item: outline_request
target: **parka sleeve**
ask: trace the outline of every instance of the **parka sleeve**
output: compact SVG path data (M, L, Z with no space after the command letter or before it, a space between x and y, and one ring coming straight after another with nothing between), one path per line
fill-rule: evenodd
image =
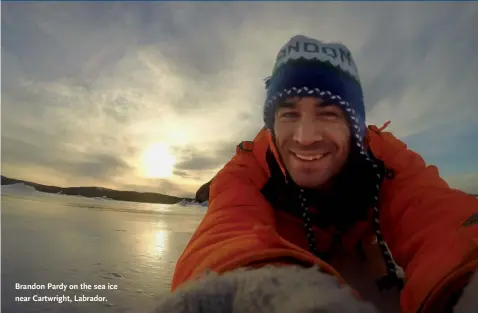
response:
M402 313L431 312L439 312L453 293L463 288L470 276L478 267L478 199L461 191L453 189L439 176L438 169L434 166L427 166L422 157L416 153L408 149L406 145L388 132L381 133L371 131L369 144L374 155L382 160L392 175L383 182L380 195L380 218L381 230L396 262L405 270L406 282L401 295Z
M203 273L210 270L220 274L232 270L243 267L255 268L267 265L283 266L289 264L310 266L314 264L321 265L324 271L337 276L343 284L343 279L332 269L310 253L288 242L280 237L276 229L275 212L272 206L262 194L261 190L269 178L269 174L257 158L262 155L261 149L254 150L244 147L247 145L255 147L254 143L267 144L263 131L256 138L254 142L244 142L238 145L235 155L214 178L211 185L208 210L199 226L193 235L177 263L172 284L172 290L190 280L197 278Z

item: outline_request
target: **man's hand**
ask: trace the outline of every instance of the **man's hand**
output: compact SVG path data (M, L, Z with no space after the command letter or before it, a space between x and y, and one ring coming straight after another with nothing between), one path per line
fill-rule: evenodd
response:
M186 283L172 293L161 298L156 309L155 313L198 313L202 312L215 313L233 312L242 313L272 312L277 313L308 313L313 312L336 313L379 313L372 304L359 300L351 289L345 285L340 285L335 277L322 273L315 267L307 269L294 266L275 267L268 266L257 269L239 269L219 275L211 273L193 281Z

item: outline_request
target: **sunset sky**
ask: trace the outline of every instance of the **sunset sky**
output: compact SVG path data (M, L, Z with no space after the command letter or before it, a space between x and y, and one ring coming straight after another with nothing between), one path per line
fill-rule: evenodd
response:
M379 124L392 120L388 129L422 155L428 163L437 165L443 177L453 186L469 192L478 193L478 35L478 3L381 3L265 2L261 3L111 2L92 2L70 3L2 3L2 82L2 134L2 175L58 186L98 186L126 190L151 191L183 196L192 194L230 159L238 142L251 139L262 126L263 79L270 75L274 59L281 46L293 35L302 34L322 40L342 42L350 48L357 64L364 89L368 123ZM170 177L167 164L173 166Z

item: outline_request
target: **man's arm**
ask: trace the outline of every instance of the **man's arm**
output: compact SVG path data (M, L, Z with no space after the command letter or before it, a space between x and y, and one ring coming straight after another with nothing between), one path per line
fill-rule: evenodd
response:
M446 300L466 285L471 275L478 267L478 199L463 192L450 188L444 180L440 178L436 167L426 165L423 159L416 153L407 149L406 145L388 132L378 134L370 132L370 147L375 156L382 160L387 168L393 171L394 177L385 179L381 189L380 199L380 224L384 238L398 264L404 268L407 282L403 290L401 300L403 312L409 313L424 312L440 312L446 304Z
M260 191L268 179L268 175L254 157L252 151L244 151L238 146L236 154L215 177L211 185L209 207L202 221L185 249L176 266L172 284L172 290L187 281L195 278L208 270L221 273L243 267L259 267L270 264L319 264L323 263L308 252L304 251L281 239L275 230L275 213L269 202L265 198Z
M228 261L240 258L250 258L250 252L264 247L262 242L255 236L254 225L268 225L273 226L274 222L273 210L267 202L260 195L260 186L264 181L263 174L260 169L246 153L240 152L217 174L210 187L209 207L202 221L192 237L176 266L172 285L173 289L185 281L197 276L208 269L220 272L227 265Z

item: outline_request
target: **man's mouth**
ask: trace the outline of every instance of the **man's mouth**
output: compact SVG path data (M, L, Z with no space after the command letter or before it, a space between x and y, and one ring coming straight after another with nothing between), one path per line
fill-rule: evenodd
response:
M322 159L330 153L314 153L316 154L307 153L293 152L291 151L292 154L299 160L308 162L315 161Z

